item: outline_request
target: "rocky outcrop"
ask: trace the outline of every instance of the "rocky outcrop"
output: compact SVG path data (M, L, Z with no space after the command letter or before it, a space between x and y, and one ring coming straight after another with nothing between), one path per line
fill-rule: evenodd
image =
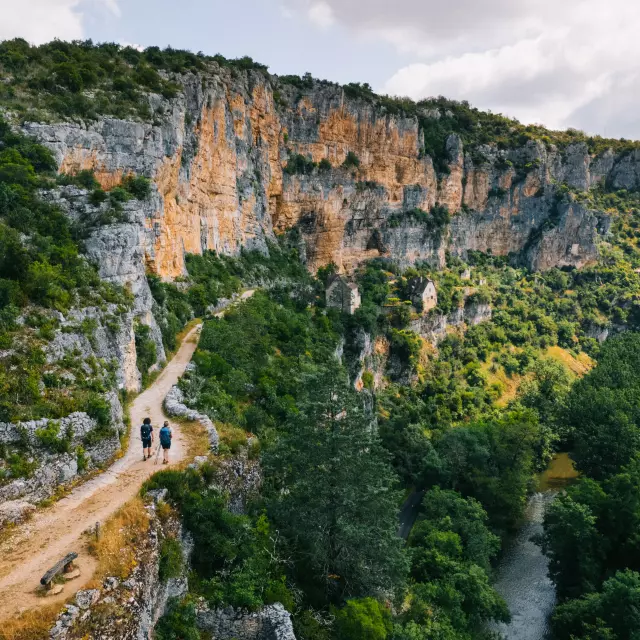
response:
M231 608L209 610L206 606L201 606L197 614L197 624L200 629L209 633L218 640L296 640L290 615L281 604L274 604L265 607L256 612L244 611Z
M211 250L233 255L243 247L265 249L272 234L295 227L301 232L303 252L311 269L333 262L347 271L368 257L385 256L406 264L424 260L441 267L446 250L464 257L470 249L514 256L535 269L559 265L581 266L596 260L596 241L606 229L601 215L569 201L557 212L557 183L582 191L605 181L614 187L631 189L640 186L640 151L620 156L608 151L594 158L582 142L560 150L537 141L506 152L487 145L468 153L458 135L450 135L436 172L432 158L423 154L423 133L417 116L392 115L374 101L347 98L341 87L318 81L300 89L257 71L230 70L211 63L206 71L176 77L183 89L174 99L149 96L154 121L143 123L104 117L92 123L26 123L23 129L54 151L61 172L92 169L103 186L112 187L128 174L144 175L155 183L149 201L127 204L127 220L92 232L86 249L105 277L130 284L138 299L138 312L150 311L143 275L146 268L168 280L184 274L184 253ZM426 218L406 216L412 210L432 211L436 203L447 207L453 217L450 227L436 227ZM324 166L294 174L283 169L296 153ZM60 198L82 200L82 195L68 188ZM418 112L422 120L441 116L437 110Z
M122 429L122 416L114 421L114 427L110 433L96 438L91 437L98 427L97 423L85 413L75 413L56 421L45 419L14 424L0 422L0 445L13 450L17 447L29 470L23 477L11 478L11 468L5 460L1 461L1 469L8 472L7 479L0 484L0 525L21 520L32 510L28 505L32 506L54 495L57 490L72 483L84 474L108 462L120 448L118 425ZM47 433L53 429L59 441L65 440L63 451L57 451L58 445L47 438ZM113 410L119 411L119 403Z
M92 204L88 190L72 186L65 186L42 194L46 199L61 208L86 234L83 243L84 251L89 260L96 265L100 277L107 282L127 288L133 295L134 304L127 317L122 318L120 323L123 336L115 342L115 352L111 348L110 353L115 356L120 366L120 380L128 390L136 391L140 389L141 377L136 365L136 357L133 327L134 320L148 325L155 343L158 363L163 364L166 359L161 333L153 314L153 299L146 276L145 235L145 226L157 203L157 196L144 201L135 200L119 203L119 211L113 212L111 203Z
M211 419L206 414L202 414L195 410L190 408L184 404L184 395L178 386L173 386L165 398L164 403L164 409L169 416L181 418L190 421L196 421L200 422L207 432L211 450L217 452L219 445L219 435Z
M492 316L492 309L490 304L477 300L471 295L462 306L447 314L439 313L435 310L418 318L410 323L410 329L436 347L447 335L447 331L451 327L472 326L490 320Z
M249 501L259 498L259 493L262 483L262 471L257 456L251 456L251 442L248 447L244 447L237 453L230 457L221 458L217 462L215 472L211 486L218 489L227 496L227 507L229 511L237 515L246 514Z
M163 499L165 492L151 492L147 494L151 499L147 505L150 522L147 538L136 550L135 562L130 575L124 580L113 577L104 578L102 588L78 591L72 604L68 604L59 616L49 635L52 640L79 640L90 637L96 640L147 640L159 618L164 614L170 599L185 596L188 587L186 575L192 544L188 536L184 535L179 521L174 516L158 518L156 504ZM183 570L180 576L162 581L159 574L159 562L162 539L169 537L181 540L183 552Z

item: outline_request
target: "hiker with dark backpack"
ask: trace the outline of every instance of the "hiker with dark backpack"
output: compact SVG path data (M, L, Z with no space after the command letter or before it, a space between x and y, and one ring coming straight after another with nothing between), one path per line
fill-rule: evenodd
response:
M169 426L169 422L165 421L163 426L160 431L160 444L163 450L163 464L168 464L169 460L168 459L169 450L171 446L172 436L172 432Z
M143 461L145 461L151 457L151 449L153 442L153 429L150 418L146 417L143 422L140 428L140 436L142 441L143 449Z

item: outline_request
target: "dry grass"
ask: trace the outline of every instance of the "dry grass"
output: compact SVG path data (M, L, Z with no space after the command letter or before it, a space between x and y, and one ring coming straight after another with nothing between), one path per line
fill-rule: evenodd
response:
M590 371L595 366L595 362L585 353L581 352L575 357L568 351L558 346L548 347L546 355L551 358L563 364L574 374L579 377L581 377Z
M494 403L499 407L504 407L510 402L516 398L519 388L525 377L518 374L507 375L503 368L500 365L495 372L491 371L492 363L481 363L481 370L485 373L487 380L487 384L491 385L495 383L499 384L502 390L501 397Z
M186 467L197 456L205 456L209 454L210 450L210 445L208 433L199 421L188 421L183 419L172 417L170 421L181 425L181 431L186 441L187 453L181 466Z
M191 330L199 324L202 324L202 319L198 318L194 318L186 324L184 328L178 333L176 337L177 345L176 350L171 352L167 352L167 361L169 361L175 354L180 347L182 343ZM199 338L195 336L189 341L196 342Z
M120 509L101 529L99 539L91 541L89 545L89 550L96 558L98 563L92 582L92 586L99 586L105 577L114 576L120 579L127 579L136 565L136 550L145 544L150 524L149 516L141 498L137 497Z
M0 640L42 640L49 637L49 630L53 625L62 607L60 603L40 607L36 610L32 610L12 619L3 621L0 625Z

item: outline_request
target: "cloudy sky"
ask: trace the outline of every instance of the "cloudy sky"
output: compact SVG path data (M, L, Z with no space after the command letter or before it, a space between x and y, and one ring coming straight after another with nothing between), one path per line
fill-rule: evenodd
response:
M0 38L20 36L37 44L56 37L64 39L84 38L141 45L167 45L231 57L249 55L268 65L274 73L305 73L340 82L367 81L379 92L418 98L438 95L467 100L478 107L555 128L575 127L609 136L640 138L640 65L640 4L635 0L413 0L151 0L0 0Z

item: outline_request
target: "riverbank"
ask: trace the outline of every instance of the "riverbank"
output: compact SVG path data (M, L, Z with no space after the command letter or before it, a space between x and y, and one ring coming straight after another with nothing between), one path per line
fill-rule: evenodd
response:
M578 477L568 453L560 453L555 455L548 468L539 476L538 491L529 499L524 522L518 533L505 548L497 569L496 589L506 601L512 617L511 623L493 625L492 629L501 633L506 640L542 640L548 636L549 628L549 620L556 602L555 586L548 576L548 558L543 554L541 548L532 540L543 534L543 524L545 512L561 489Z

